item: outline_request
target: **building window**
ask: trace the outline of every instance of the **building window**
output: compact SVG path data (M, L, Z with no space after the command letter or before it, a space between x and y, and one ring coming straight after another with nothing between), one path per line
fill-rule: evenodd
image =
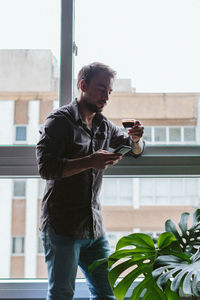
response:
M143 138L147 143L156 144L160 143L171 144L175 144L177 143L182 144L187 144L196 143L196 128L194 127L182 127L184 126L176 127L166 127L162 126L164 127L148 127L144 128L144 134Z
M27 126L15 126L15 142L20 142L18 143L25 142L27 141Z
M175 128L171 127L173 128L169 128L169 141L172 142L181 142L181 128Z
M144 129L144 133L143 138L146 142L152 142L152 128L150 127L145 127Z
M23 254L24 252L24 237L20 237L22 236L18 237L12 237L12 254Z
M26 194L26 181L24 180L16 179L18 180L14 180L13 185L13 197L18 198L25 198Z
M133 179L131 178L104 178L102 187L101 191L101 195L100 197L103 205L132 205L133 203Z
M185 127L184 130L184 141L187 142L195 142L196 140L196 128L194 127Z
M155 129L154 127L155 142L166 142L166 128L164 127L156 127Z
M143 206L191 206L192 203L195 206L199 206L199 191L198 193L199 185L199 180L196 178L141 178L139 186L140 186L140 205Z

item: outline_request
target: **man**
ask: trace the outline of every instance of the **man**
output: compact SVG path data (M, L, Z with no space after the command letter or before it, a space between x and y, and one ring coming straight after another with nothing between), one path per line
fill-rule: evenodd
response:
M108 147L115 148L121 145L131 145L133 149L133 156L138 157L143 152L143 142L141 138L143 134L143 128L140 123L129 131L129 136L124 134L117 127L101 114L112 90L112 85L116 72L106 65L99 63L93 63L84 67L79 71L77 85L79 92L78 98L50 114L46 120L42 134L37 146L37 160L41 177L47 180L45 192L41 207L41 220L40 229L43 242L48 273L48 300L73 300L77 267L80 266L88 282L92 299L114 299L107 277L108 271L105 266L98 267L91 275L88 271L88 267L94 260L109 256L109 245L104 233L99 198L99 192L102 180L103 172L109 165L114 165L122 158L121 154L111 153Z

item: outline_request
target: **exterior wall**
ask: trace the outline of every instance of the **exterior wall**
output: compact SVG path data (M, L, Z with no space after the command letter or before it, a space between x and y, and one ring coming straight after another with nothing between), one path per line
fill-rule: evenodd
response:
M25 249L25 277L28 278L33 278L36 276L37 252L37 204L38 188L38 184L37 180L33 179L27 179L27 183L26 206L26 228Z
M10 277L13 278L24 278L24 256L16 256L18 255L14 256L15 255L11 256L11 264Z
M144 125L154 126L159 125L196 125L197 113L198 94L187 93L181 94L161 94L157 93L157 94L148 93L144 94L136 93L116 93L114 92L105 108L104 113L108 118L113 120L117 125L121 126L121 119L126 118L136 118L142 121Z
M136 229L140 229L140 231L145 231L149 232L153 231L160 232L164 231L164 224L167 219L171 219L174 221L178 222L180 217L181 213L185 211L192 213L195 212L193 208L189 206L148 206L140 207L140 209L134 209L130 206L110 206L106 207L104 206L102 210L103 212L103 216L105 227L107 231L128 231L132 232Z
M26 204L25 199L13 199L12 202L12 236L25 236L25 215Z
M10 269L11 261L10 263L11 253L11 240L12 212L12 179L1 179L0 182L0 189L1 193L0 202L0 225L1 223L0 230L1 245L0 250L0 278L4 277L2 278L10 277Z
M50 50L21 50L0 50L0 91L20 91L18 92L27 91L46 91L57 90L57 87L55 83L57 83L57 75L52 72L53 69L57 68L57 63L55 58Z
M15 103L15 118L14 123L17 124L27 124L28 122L28 111L29 101L24 101L16 100Z
M0 123L0 135L1 139L0 140L0 144L6 145L13 144L14 134L14 129L13 125L14 121L14 101L9 99L10 100L5 100L0 98L0 110L1 114Z

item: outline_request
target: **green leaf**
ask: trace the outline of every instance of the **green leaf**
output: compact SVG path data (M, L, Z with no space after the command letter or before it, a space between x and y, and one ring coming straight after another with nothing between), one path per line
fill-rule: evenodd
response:
M174 235L175 234L173 234L169 232L165 232L161 234L160 235L158 238L158 247L161 249L168 247L173 241L176 241L176 239Z
M118 264L117 264L110 270L109 275L109 281L112 287L115 283L118 278L121 274L123 272L131 267L134 268L135 272L139 272L137 271L143 272L143 267L149 266L149 271L151 272L153 269L153 264L156 258L155 252L153 255L143 256L140 255L134 256L130 259L122 262L122 259L120 264L120 260ZM134 271L132 274L134 275Z
M157 283L161 285L165 284L169 278L173 278L171 285L171 291L178 292L182 283L183 293L191 295L200 296L200 292L195 287L200 279L200 258L197 254L193 261L191 258L191 263L181 258L174 256L167 255L165 256L161 256L156 259L156 263L163 266L152 272L152 275L157 279Z
M100 259L95 261L90 265L89 265L88 269L91 274L98 266L99 266L103 264L108 264L108 258L102 258L104 259Z
M139 300L142 293L144 293L142 299L157 300L167 300L167 298L163 292L163 291L159 289L152 275L148 275L138 284L136 288L134 288L133 292L130 298L130 300Z
M169 279L167 283L164 291L167 297L167 300L180 300L179 295L175 292L170 289L171 282Z
M165 230L168 232L170 232L174 234L174 235L177 239L178 240L182 239L181 238L180 235L177 230L176 227L176 225L171 220L167 220L165 223Z
M142 248L142 247L150 249L155 249L155 246L153 241L151 237L146 234L140 233L134 233L127 236L121 238L118 242L116 246L116 250L119 250L120 248L133 246Z
M185 233L187 230L187 225L188 219L190 214L186 212L185 212L181 214L181 217L179 222L179 226L183 234L185 234Z
M196 209L196 210L193 215L193 226L197 223L199 223L200 221L200 209Z
M144 264L139 267L135 269L129 273L118 283L114 289L114 294L118 300L123 300L127 292L131 285L138 276L145 273L150 274L151 274L153 265L144 265Z

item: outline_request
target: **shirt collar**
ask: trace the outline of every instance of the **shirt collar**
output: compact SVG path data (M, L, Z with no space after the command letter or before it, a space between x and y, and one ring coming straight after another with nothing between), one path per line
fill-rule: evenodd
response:
M76 97L75 100L72 101L69 110L70 108L70 111L73 116L76 123L83 124L83 121L79 112L78 107L78 103ZM95 124L95 126L99 126L104 118L106 118L100 113L96 113L96 115L95 115L93 120L93 124Z

